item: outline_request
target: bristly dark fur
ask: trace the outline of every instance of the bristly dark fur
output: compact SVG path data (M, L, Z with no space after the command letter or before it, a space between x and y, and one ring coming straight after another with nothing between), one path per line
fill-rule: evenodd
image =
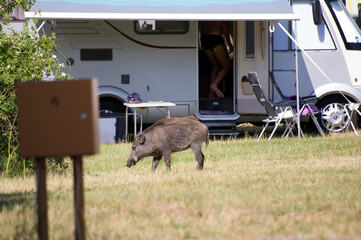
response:
M202 144L204 141L208 147L209 142L209 137L208 128L195 117L189 116L190 117L178 118L170 118L162 119L158 121L144 131L138 134L135 139L132 148L133 149L126 166L130 167L136 164L142 157L153 156L153 161L152 170L156 169L161 158L164 157L168 171L170 168L170 156L172 152L182 151L189 148L193 149L197 162L197 169L200 170L203 168L204 156L201 150Z

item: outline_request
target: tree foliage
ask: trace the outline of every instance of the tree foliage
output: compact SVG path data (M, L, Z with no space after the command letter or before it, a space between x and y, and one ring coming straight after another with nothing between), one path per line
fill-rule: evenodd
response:
M1 0L0 16L4 16L0 33L0 170L13 174L25 171L32 167L32 163L20 158L18 154L18 140L17 117L16 92L16 84L19 82L36 81L40 81L45 78L58 79L68 79L72 77L62 71L65 66L59 61L54 53L58 51L58 47L56 43L56 37L54 33L49 36L44 35L39 36L35 28L36 23L35 19L24 22L22 31L18 32L13 30L4 31L6 25L7 29L11 23L6 15L11 12L14 7L19 6L27 9L35 1L5 0ZM30 24L32 20L35 24Z
M9 14L13 12L14 8L18 7L23 9L25 10L29 10L31 6L35 3L35 0L0 0L0 31L1 31L4 24L9 24L10 20Z

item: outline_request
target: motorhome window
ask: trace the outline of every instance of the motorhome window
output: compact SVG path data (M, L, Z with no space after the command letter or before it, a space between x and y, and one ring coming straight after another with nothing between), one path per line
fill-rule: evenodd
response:
M255 29L254 22L252 21L247 21L246 24L246 58L252 59L255 58L255 36L254 38L255 33Z
M331 0L327 4L332 14L340 32L343 38L345 45L347 49L356 50L361 50L361 32L357 25L351 16L347 10L346 12L345 6L340 1L336 0Z
M294 36L296 31L296 39L300 45L304 50L332 50L336 48L328 28L323 19L322 18L320 24L314 25L312 4L311 1L306 1L302 0L300 1L294 1L293 6L294 12L300 16L304 16L298 21L293 22L297 28L292 31ZM292 41L292 48L294 51L295 46Z
M80 49L80 57L81 61L112 61L113 58L112 49Z
M189 22L187 21L166 21L144 20L139 20L134 22L134 24L135 32L141 34L184 34L188 32L189 28Z

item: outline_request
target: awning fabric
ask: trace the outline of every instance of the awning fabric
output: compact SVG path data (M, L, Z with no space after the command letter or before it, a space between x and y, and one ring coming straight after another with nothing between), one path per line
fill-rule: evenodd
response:
M61 0L37 0L35 4L25 16L29 18L34 16L34 14L40 10L42 12L35 15L37 18L44 19L102 19L135 20L141 19L164 20L261 20L287 20L298 19L298 16L294 14L288 0Z

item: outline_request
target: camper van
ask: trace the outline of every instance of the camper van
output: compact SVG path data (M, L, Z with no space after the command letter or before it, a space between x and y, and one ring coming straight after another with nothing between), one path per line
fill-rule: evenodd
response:
M322 110L319 121L327 131L340 131L345 128L348 118L343 106L347 101L361 102L361 68L359 62L361 58L361 32L340 0L255 0L251 1L237 0L203 0L185 1L177 0L131 1L125 0L111 1L65 0L60 2L53 0L37 0L34 6L25 15L28 19L34 16L39 19L39 34L56 33L61 52L67 59L57 56L67 66L66 70L76 78L85 78L96 77L99 82L98 94L102 111L124 113L128 95L137 92L143 101L167 101L177 104L170 108L171 116L178 117L193 115L211 127L233 128L240 122L262 123L266 112L254 95L247 78L248 72L257 72L262 86L270 99L279 100L280 96L271 80L272 75L284 95L296 95L298 90L300 96L316 95L319 100L316 105ZM225 21L233 49L228 55L232 65L218 87L224 96L211 95L210 82L213 66L205 48L200 41L203 27L208 21ZM140 112L144 123L150 124L164 116L155 109L147 109Z

